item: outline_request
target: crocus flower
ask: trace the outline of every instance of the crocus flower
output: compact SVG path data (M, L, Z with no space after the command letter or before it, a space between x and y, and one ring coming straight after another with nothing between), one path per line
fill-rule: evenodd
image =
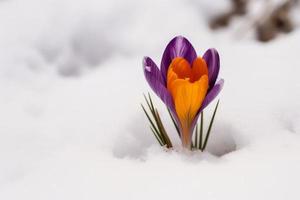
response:
M181 36L177 36L169 42L163 54L160 67L160 70L150 57L145 57L143 61L143 68L146 79L150 86L165 104L170 111L175 120L180 132L180 135L183 147L187 148L191 148L192 134L197 121L200 114L207 105L214 100L221 90L223 86L224 80L222 79L216 82L218 76L220 64L218 52L214 49L208 49L202 57L197 55L195 50L190 42L185 38Z

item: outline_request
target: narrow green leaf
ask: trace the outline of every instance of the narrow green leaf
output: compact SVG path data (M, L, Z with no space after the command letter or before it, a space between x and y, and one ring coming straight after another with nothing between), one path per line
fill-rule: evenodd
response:
M148 95L151 107L153 111L154 113L155 111L155 110L151 97L149 92Z
M148 93L148 95L149 101L147 98L145 94L143 94L146 102L150 111L151 111L152 117L154 118L156 126L154 126L155 130L156 130L157 134L160 138L163 143L166 144L166 140L163 135L163 134L160 129L159 127L159 123L158 123L155 111L155 108L152 101L150 93ZM154 124L153 121L152 124Z
M145 94L143 94L145 100L147 104L150 111L151 111L152 115L154 114L154 110L152 110L152 108Z
M203 146L202 151L204 151L206 147L208 140L211 130L215 116L219 103L219 99L214 110L214 112L210 122L208 130L206 136Z
M158 131L150 117L143 105L141 103L141 106L150 123L156 132L158 132Z
M180 138L181 138L179 129L174 118L173 117L170 110L168 109L167 109L170 116L174 125L179 137Z
M160 132L154 124L154 123L151 119L149 115L142 104L141 105L141 106L150 123L152 127L156 133L160 138L163 143L165 143L164 138L163 140L162 136Z
M161 139L164 143L165 145L166 143L168 147L169 146L168 141L165 135L166 135L165 130L161 121L159 118L159 116L157 110L155 110L153 116L154 119L158 130L159 135Z
M155 110L157 123L158 127L160 131L160 132L165 140L166 144L167 144L167 148L172 148L173 145L172 144L168 136L162 123L161 119L157 110Z
M199 149L202 150L203 137L203 133L204 121L204 113L202 110L201 114L200 125L200 130L199 135L200 133L199 142Z
M157 110L154 106L151 97L149 92L148 95L148 99L144 93L144 97L149 109L151 112L153 119L153 121L143 105L141 103L142 108L146 115L151 125L151 127L150 125L151 130L161 145L166 145L168 149L172 147L172 144L166 132L164 127Z
M166 136L166 133L165 128L164 128L162 123L159 117L158 111L157 110L154 106L151 98L150 93L148 93L149 102L147 101L149 108L151 111L153 117L157 126L159 134L162 140L166 145L167 143L167 148L172 147L172 143L171 145L168 140L170 139Z
M198 127L196 124L196 129L194 135L195 133L195 143L194 141L195 145L195 148L198 149Z
M162 147L163 146L165 145L159 138L159 137L152 127L151 125L150 128L155 137Z

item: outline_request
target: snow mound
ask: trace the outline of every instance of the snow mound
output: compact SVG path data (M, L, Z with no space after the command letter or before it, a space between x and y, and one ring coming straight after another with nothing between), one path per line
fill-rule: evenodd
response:
M300 34L299 30L268 44L257 43L250 39L236 40L228 31L212 32L207 29L205 21L213 8L211 1L148 1L129 0L125 1L65 0L56 1L44 0L9 0L0 2L0 136L0 199L75 199L185 199L189 198L216 199L299 199L298 184L300 177L300 113L299 50ZM207 48L215 47L221 54L221 77L225 78L225 85L220 97L220 105L206 152L185 153L180 148L180 142L163 104L152 92L154 101L176 148L172 151L167 151L159 147L148 127L148 122L139 105L143 100L142 94L151 90L144 79L141 64L143 56L150 56L159 64L162 53L168 41L178 34L186 36L194 45L201 56ZM218 8L228 6L224 0L218 0ZM216 101L205 111L208 118Z

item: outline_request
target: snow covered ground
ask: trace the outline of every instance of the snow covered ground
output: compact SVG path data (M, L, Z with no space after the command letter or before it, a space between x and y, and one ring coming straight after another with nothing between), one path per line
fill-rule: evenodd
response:
M5 200L104 199L201 199L205 200L284 199L295 200L300 198L299 184L300 178L300 86L299 75L300 29L273 42L265 44L255 42L251 33L240 37L235 29L212 32L207 28L206 21L215 11L227 7L227 1L219 0L212 4L208 1L152 0L143 1L133 0L98 1L94 0L2 0L0 6L0 198ZM180 143L169 119L166 111L159 99L155 97L155 103L159 108L176 147L174 152L166 152L159 147L149 129L147 121L139 105L143 101L142 94L151 91L143 77L141 62L143 55L151 56L158 64L166 44L176 35L184 35L191 41L200 55L209 47L217 48L221 56L221 77L225 78L225 86L220 96L221 102L207 152L183 153L178 150ZM211 112L215 101L206 112ZM241 21L236 20L237 29Z

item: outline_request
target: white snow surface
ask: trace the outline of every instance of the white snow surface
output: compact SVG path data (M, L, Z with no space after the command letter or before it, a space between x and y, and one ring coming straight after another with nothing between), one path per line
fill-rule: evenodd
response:
M275 41L265 44L255 42L251 32L241 36L235 28L213 32L207 28L207 18L228 6L227 0L210 1L150 0L143 1L133 0L120 1L76 0L2 0L0 7L0 200L6 200L125 199L150 199L257 200L293 200L300 199L299 183L300 179L300 53L300 30L296 29L290 34L281 36ZM225 78L225 86L219 97L221 101L207 151L188 153L181 150L179 140L162 102L152 93L156 105L159 109L175 147L173 151L166 151L159 146L150 131L148 122L139 105L143 100L142 94L151 91L144 78L141 65L143 56L150 56L159 64L164 47L175 35L184 35L192 42L200 56L209 47L217 48L221 57L220 77ZM214 101L206 111L208 117L216 102ZM243 23L237 19L236 24Z

